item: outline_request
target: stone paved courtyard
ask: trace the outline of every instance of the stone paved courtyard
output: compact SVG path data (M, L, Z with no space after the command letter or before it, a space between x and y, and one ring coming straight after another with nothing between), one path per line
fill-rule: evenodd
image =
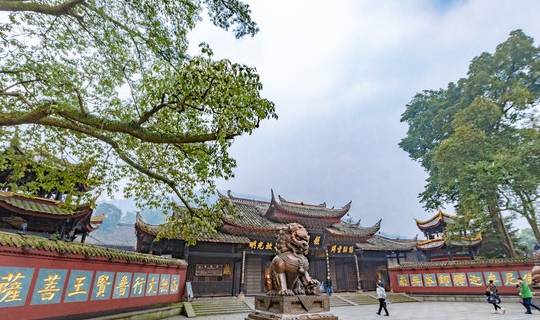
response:
M421 302L417 303L398 303L389 305L390 317L377 316L375 313L378 306L370 305L332 308L332 313L337 316L342 320L394 319L407 320L411 319L420 320L436 320L440 319L459 320L494 319L507 319L511 320L524 319L540 319L540 312L535 311L533 315L528 315L524 314L524 309L520 304L514 303L503 304L507 311L505 315L499 314L493 314L493 310L491 306L486 303L464 302ZM198 317L193 319L200 320L243 320L247 314L234 314L228 315ZM184 320L188 318L179 316L168 319L170 320Z

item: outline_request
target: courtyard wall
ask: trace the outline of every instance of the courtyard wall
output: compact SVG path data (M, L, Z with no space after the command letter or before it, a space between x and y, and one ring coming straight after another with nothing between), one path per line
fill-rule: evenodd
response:
M389 268L389 274L392 291L413 294L441 294L476 295L484 293L489 280L493 280L500 293L509 295L517 293L516 284L519 276L531 283L531 270L534 265L533 259L493 259L491 260L469 260L433 262L406 263Z
M184 293L187 264L182 260L162 258L156 256L94 246L46 239L41 237L0 232L0 318L7 320L58 318L72 319L82 315L94 315L143 308L147 306L165 304L181 301Z

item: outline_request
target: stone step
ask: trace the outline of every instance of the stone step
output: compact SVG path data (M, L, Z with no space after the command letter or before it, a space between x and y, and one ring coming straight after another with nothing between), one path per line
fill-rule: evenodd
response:
M379 303L377 299L367 294L359 293L355 294L350 294L345 296L346 299L359 305L375 304Z
M198 316L214 315L225 314L248 313L252 310L245 302L233 297L229 297L225 298L199 299L191 302L194 312Z
M248 313L252 311L251 309L237 309L239 310L233 309L224 309L222 310L199 310L195 311L196 316L214 315L225 314L231 314Z
M405 294L395 293L389 293L388 295L387 293L387 298L390 302L395 303L401 303L418 302L418 300Z
M242 307L241 306L229 307L207 307L201 306L203 307L195 307L193 308L195 312L202 311L222 310L252 310L246 306Z
M250 319L257 320L267 320L267 317L266 317L262 315L260 315L254 312L250 314Z
M347 306L351 306L354 305L346 301L335 295L329 297L330 305L330 307L340 307Z
M195 312L200 311L221 310L251 310L250 308L246 307L194 307Z

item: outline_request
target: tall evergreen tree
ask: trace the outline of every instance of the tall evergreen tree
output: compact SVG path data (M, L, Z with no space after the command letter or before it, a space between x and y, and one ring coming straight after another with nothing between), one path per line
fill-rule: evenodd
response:
M435 208L449 203L456 205L458 213L464 217L461 221L473 220L476 224L481 223L486 231L492 227L496 229L507 257L515 257L515 249L501 211L510 210L523 216L530 224L538 241L540 241L536 207L539 200L540 170L540 133L538 124L540 95L540 48L534 46L533 39L527 36L520 30L512 31L506 41L498 45L494 53L483 53L472 60L466 77L448 85L446 89L430 90L417 94L407 106L401 120L409 125L407 135L399 144L415 160L420 162L429 175L425 189L420 198L427 208Z

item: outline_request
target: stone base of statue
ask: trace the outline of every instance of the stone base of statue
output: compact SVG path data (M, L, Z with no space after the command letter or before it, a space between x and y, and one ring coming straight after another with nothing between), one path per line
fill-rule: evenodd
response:
M337 320L337 317L329 313L330 307L328 295L309 295L287 296L274 296L260 295L255 297L255 311L249 314L246 320L312 320L316 319L325 320Z

